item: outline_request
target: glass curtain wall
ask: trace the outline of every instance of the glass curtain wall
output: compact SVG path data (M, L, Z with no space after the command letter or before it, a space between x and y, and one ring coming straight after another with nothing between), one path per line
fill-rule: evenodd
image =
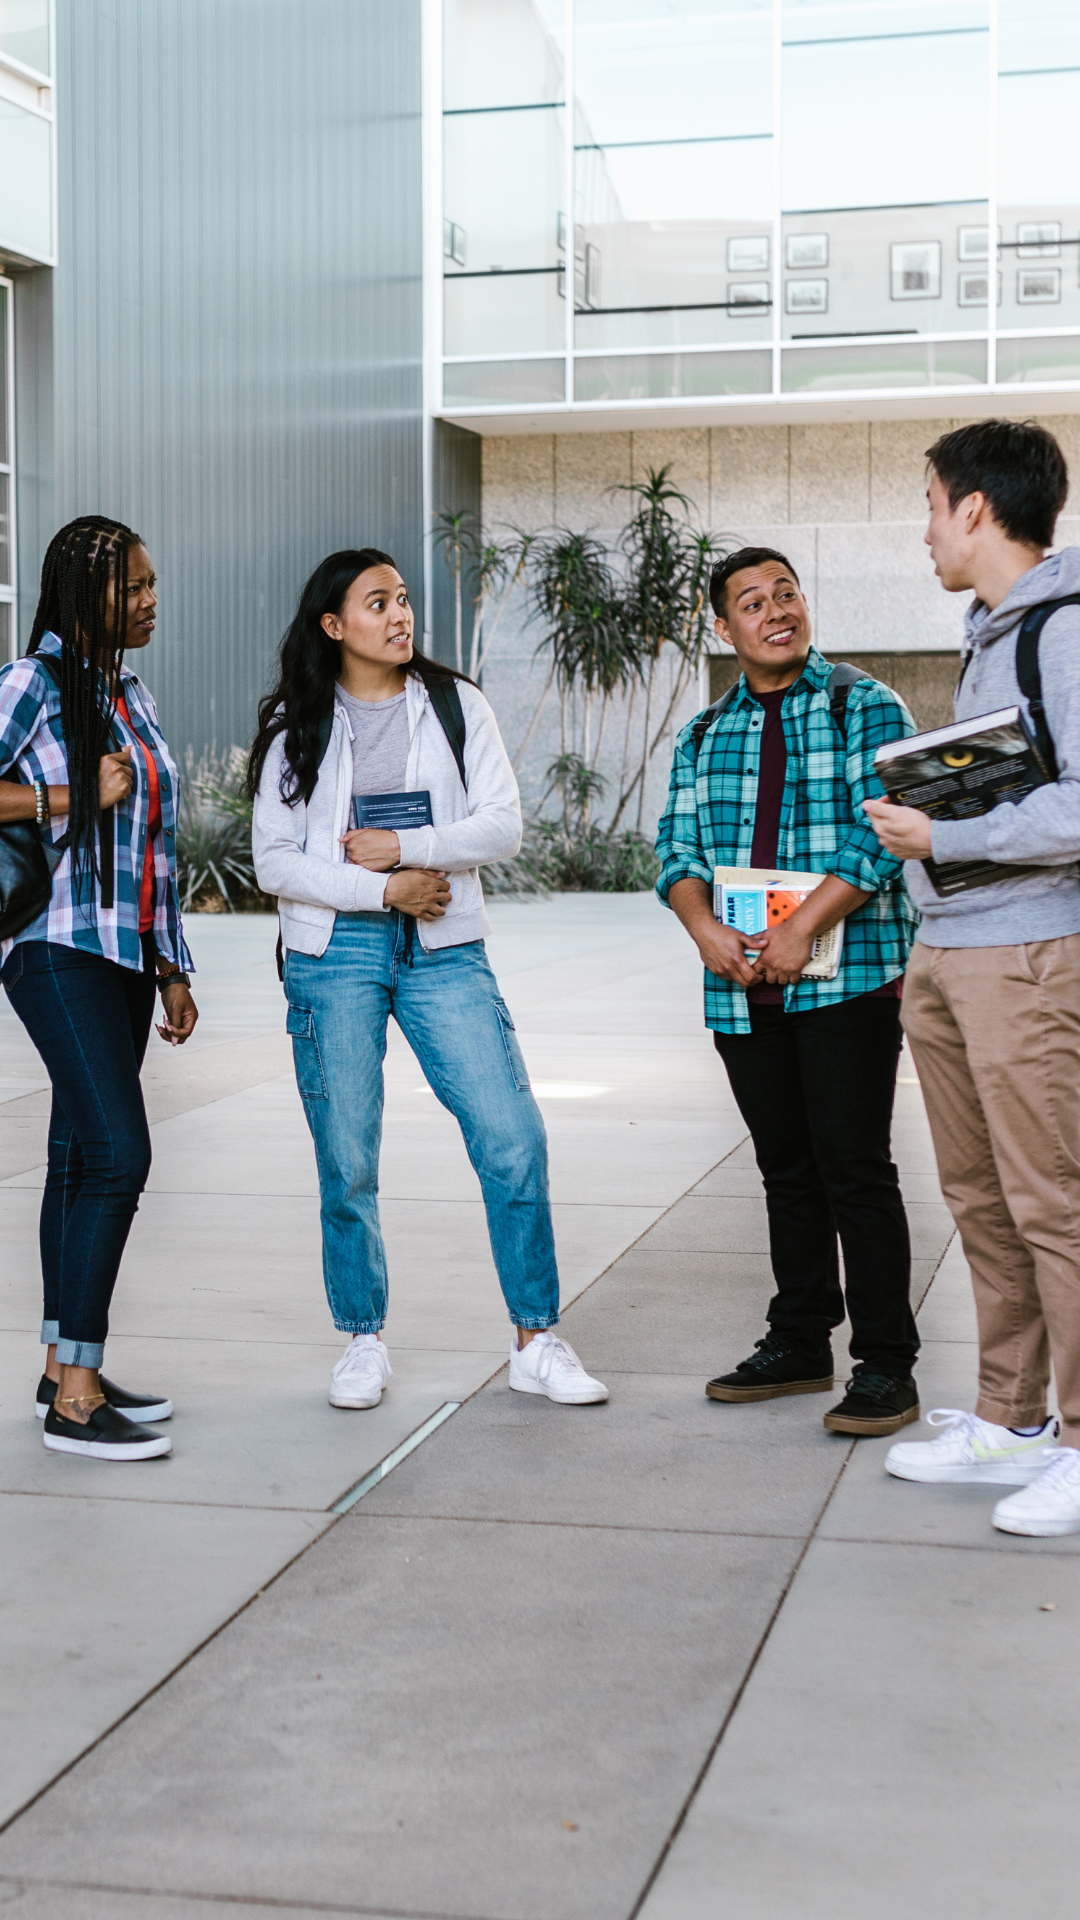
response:
M0 664L7 664L14 656L14 630L16 586L15 573L14 505L13 394L12 289L10 281L0 279Z
M903 390L1080 379L1080 88L1080 0L755 0L445 0L444 224L446 400L464 405Z

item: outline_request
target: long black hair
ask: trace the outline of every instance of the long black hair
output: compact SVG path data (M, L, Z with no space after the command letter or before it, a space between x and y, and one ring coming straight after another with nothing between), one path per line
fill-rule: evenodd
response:
M45 634L51 631L61 639L60 716L68 766L73 866L77 892L85 875L99 878L98 846L100 825L99 761L108 748L127 630L128 555L142 538L122 522L98 516L82 516L60 529L47 547L42 569L40 597L27 652L36 653ZM112 587L112 612L107 605Z
M290 806L309 801L318 779L321 725L333 710L334 688L341 672L342 649L320 625L324 614L340 616L351 584L361 573L383 565L399 570L390 555L371 547L334 553L321 562L303 588L295 616L281 643L277 683L259 704L257 730L248 761L246 783L249 796L255 797L270 744L280 733L285 732L284 765L280 785L281 796ZM414 650L407 668L427 685L446 679L468 680L466 676Z

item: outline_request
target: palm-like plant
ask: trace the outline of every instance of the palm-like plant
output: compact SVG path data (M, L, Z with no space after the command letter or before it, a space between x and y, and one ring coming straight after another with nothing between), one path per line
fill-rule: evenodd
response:
M224 756L207 749L198 759L189 745L180 784L176 840L177 878L182 910L189 911L200 896L219 895L227 912L235 911L240 902L258 891L251 850L252 806L241 790L248 756L236 745Z
M535 536L515 531L503 542L486 533L470 513L445 511L436 516L435 542L440 546L454 585L454 665L475 680L483 669L510 596L523 577ZM471 629L467 660L464 645L464 602L467 590L471 601ZM494 615L486 631L484 621L494 598Z

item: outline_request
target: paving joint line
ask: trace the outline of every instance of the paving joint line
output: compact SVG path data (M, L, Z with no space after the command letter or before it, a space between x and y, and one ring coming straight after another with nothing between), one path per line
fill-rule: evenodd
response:
M334 1514L331 1509L328 1525L319 1532L293 1555L252 1594L220 1622L177 1662L156 1682L67 1762L6 1818L0 1821L0 1837L52 1790L67 1775L135 1714L143 1705L161 1691L182 1671L251 1607L294 1566L340 1525L344 1515ZM587 1284L575 1298L573 1305L595 1286L606 1274L610 1272L624 1254L632 1250L639 1242L634 1241L612 1260L593 1281ZM721 1166L744 1146L750 1135L746 1134L715 1166ZM485 1380L460 1405L466 1405L491 1382ZM685 1195L680 1195L671 1203L674 1207ZM378 1914L379 1909L368 1909L369 1913ZM402 1916L402 1920L412 1920L412 1916ZM458 1920L468 1920L468 1917L462 1916ZM416 1920L423 1920L423 1916L416 1916ZM475 1920L486 1920L482 1915ZM802 1554L797 1564L801 1564ZM383 1915L388 1911L384 1907ZM494 1372L490 1378L496 1377Z
M226 1906L271 1908L289 1913L330 1913L370 1920L509 1920L509 1916L462 1914L451 1915L430 1910L404 1909L382 1905L375 1907L285 1898L273 1894L251 1895L216 1893L203 1890L156 1888L84 1881L70 1882L35 1877L0 1875L0 1887L38 1887L69 1891L90 1891L158 1899L182 1899Z
M735 1714L739 1707L812 1544L817 1536L859 1442L853 1439L830 1491L783 1588L715 1737L708 1750L675 1821L627 1919L638 1920L646 1901L662 1870L687 1819ZM925 1303L955 1235L954 1230L936 1264L916 1309L916 1316Z

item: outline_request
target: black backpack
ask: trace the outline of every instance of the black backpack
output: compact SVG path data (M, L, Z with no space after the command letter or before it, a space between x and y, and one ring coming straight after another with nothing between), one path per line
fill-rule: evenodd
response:
M1037 750L1052 781L1059 779L1058 762L1041 695L1041 672L1039 662L1039 640L1043 626L1058 608L1068 605L1080 605L1080 594L1075 593L1041 603L1029 609L1022 622L1016 640L1015 667L1018 684L1028 704ZM973 649L963 661L956 689L958 694L973 654Z
M841 662L832 668L827 685L831 719L846 746L847 739L846 708L851 689L860 682L872 680L872 676L863 673L849 664ZM698 717L693 726L694 756L696 760L705 736L714 722L730 707L740 687L737 680L724 694Z
M456 681L450 678L425 685L433 708L452 751L462 783L467 793L467 780L464 756L466 737L466 724ZM329 746L333 722L333 704L320 724L319 733L319 765L320 769ZM276 951L277 970L279 981L284 980L284 953L281 935L279 930Z

